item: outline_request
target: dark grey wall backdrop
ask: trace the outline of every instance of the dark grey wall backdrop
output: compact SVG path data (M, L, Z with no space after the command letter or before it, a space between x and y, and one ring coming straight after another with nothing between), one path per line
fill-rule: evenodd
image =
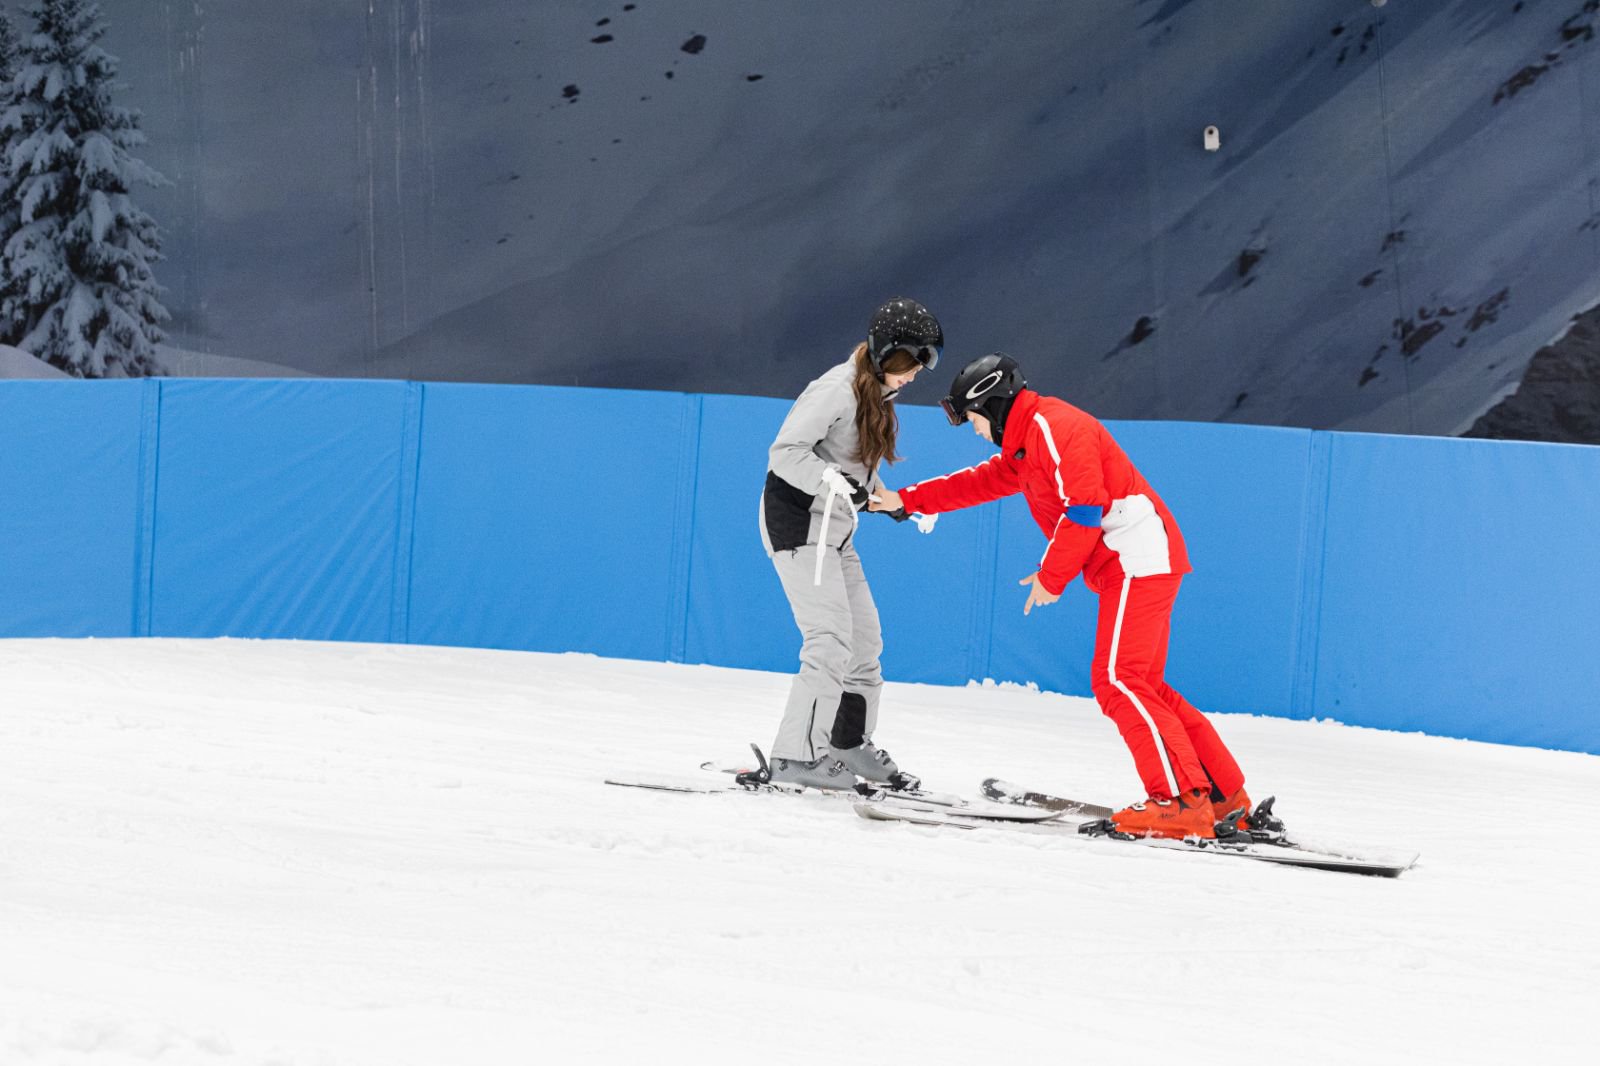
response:
M952 361L1003 348L1024 360L1035 383L1107 417L1214 420L1421 433L1458 434L1515 387L1533 355L1600 299L1600 47L1596 3L1574 0L877 0L102 0L125 84L120 101L144 110L148 159L174 183L140 198L165 229L173 346L328 375L591 385L790 395L861 336L872 305L891 294L916 295L945 321ZM1220 127L1220 151L1201 147L1206 125ZM942 379L906 399L933 403Z

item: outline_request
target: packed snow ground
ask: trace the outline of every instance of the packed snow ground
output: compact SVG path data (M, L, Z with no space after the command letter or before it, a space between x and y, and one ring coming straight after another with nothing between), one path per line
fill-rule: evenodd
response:
M1261 794L1277 792L1281 811L1304 837L1420 850L1421 863L1398 881L1284 868L1005 829L966 832L860 821L839 798L663 794L602 785L617 770L689 773L705 757L735 758L774 731L787 676L725 669L480 650L281 642L0 640L0 1063L357 1064L996 1062L1592 1063L1591 1015L1600 980L1600 851L1574 848L1592 827L1574 817L1600 789L1600 758L1250 716L1217 718ZM1102 801L1130 801L1138 791L1125 750L1091 702L1015 688L890 685L878 739L932 787L970 792L988 774Z

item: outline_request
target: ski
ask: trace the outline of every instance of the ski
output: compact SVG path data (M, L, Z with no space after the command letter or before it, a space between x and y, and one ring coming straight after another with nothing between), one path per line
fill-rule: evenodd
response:
M964 816L959 809L905 809L859 800L852 806L860 818L877 821L897 821L915 825L973 830L986 827L1049 833L1080 841L1109 841L1119 845L1244 858L1273 864L1396 878L1414 865L1418 857L1416 852L1378 856L1309 848L1299 845L1246 842L1243 838L1208 840L1190 839L1136 838L1128 839L1083 833L1080 828L1099 819L1078 820L1077 816L1055 811L1055 817L1032 824L996 819L983 820ZM1014 805L1027 810L1027 805Z
M999 778L986 778L980 788L986 797L997 802L1007 802L1063 812L1074 817L1106 823L1096 826L1084 825L1083 831L1092 835L1106 834L1117 835L1108 823L1115 811L1110 807L1032 791ZM1284 824L1272 814L1274 798L1270 797L1250 812L1240 812L1250 815L1250 828L1247 832L1218 822L1217 833L1220 838L1240 834L1239 842L1285 844Z
M1234 836L1211 839L1187 838L1180 840L1145 837L1123 837L1107 834L1093 820L1076 826L1079 839L1103 840L1123 844L1172 850L1236 856L1268 863L1334 872L1343 872L1392 878L1399 876L1414 865L1420 856L1415 852L1359 853L1354 851L1317 848L1283 839L1267 842L1254 841L1242 832Z
M868 820L902 821L917 825L944 826L966 829L978 829L985 823L979 819L962 819L944 811L927 810L923 811L897 809L863 800L852 805L856 815Z
M887 785L877 786L872 790L918 799L925 802L949 806L958 806L970 802L968 798L952 793L931 791L920 788L896 788ZM700 769L712 773L728 775L754 774L755 768L745 764L723 762L715 760L708 760L700 764Z
M603 782L608 785L682 793L744 793L781 791L779 787L771 784L747 786L733 782L693 776L649 773L609 776Z
M1213 840L1172 841L1149 838L1127 839L1107 833L1111 808L1031 791L1001 779L989 778L982 783L983 794L992 800L1063 811L1066 818L1077 823L1077 831L1085 836L1144 846L1237 855L1280 864L1394 877L1412 867L1420 856L1414 852L1362 854L1348 850L1315 846L1289 838L1272 812L1273 801L1269 798L1258 805L1253 815L1259 819L1260 829L1249 833L1242 831Z
M1060 818L1060 813L1039 809L1019 808L1013 805L993 803L982 799L960 799L955 803L944 802L944 797L936 795L932 798L919 794L890 790L880 790L867 795L852 798L855 805L882 811L894 811L904 815L934 814L978 822L1040 823Z
M708 760L700 764L700 768L705 771L738 776L756 773L756 768L746 763L731 763L714 760ZM886 784L879 786L894 791L927 794L922 788L920 779L914 775L897 774L898 780L894 783ZM756 744L750 746L765 767L765 758Z
M758 767L748 762L741 763L727 762L716 760L708 760L700 763L700 769L708 772L735 775L754 772Z
M949 811L961 814L964 818L975 821L1041 822L1059 817L1063 811L1045 807L996 802L986 799L908 788L896 788L859 783L853 790L831 790L799 787L770 781L767 759L756 744L750 746L760 769L708 761L699 765L705 776L642 774L608 777L603 780L608 785L683 793L775 793L843 796L871 804L877 809L905 812ZM734 775L736 780L728 781L727 775Z
M1068 815L1089 818L1107 818L1115 812L1110 807L1027 790L1004 780L996 778L986 778L981 785L982 794L991 801L1034 807L1062 812Z
M1060 817L1062 812L1011 804L995 803L979 798L964 798L953 794L884 789L844 790L836 791L794 787L771 783L742 784L686 775L638 774L608 777L603 780L608 785L681 793L702 794L734 793L745 794L765 793L843 797L881 809L910 813L929 812L959 813L963 818L974 821L1044 822Z
M868 820L899 821L920 825L972 829L987 825L1000 824L1018 827L1053 824L1067 816L1062 812L1011 804L989 804L958 807L942 807L898 800L894 795L858 798L852 805L856 815ZM1075 823L1069 821L1061 823L1070 830L1075 827Z

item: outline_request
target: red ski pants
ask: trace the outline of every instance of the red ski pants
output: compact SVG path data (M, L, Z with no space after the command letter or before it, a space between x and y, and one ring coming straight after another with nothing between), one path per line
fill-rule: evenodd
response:
M1243 773L1209 721L1164 680L1172 611L1182 576L1163 575L1125 579L1100 592L1095 656L1092 667L1092 688L1103 712L1115 722L1134 760L1148 797L1163 800L1194 789L1215 789L1227 798L1244 785Z

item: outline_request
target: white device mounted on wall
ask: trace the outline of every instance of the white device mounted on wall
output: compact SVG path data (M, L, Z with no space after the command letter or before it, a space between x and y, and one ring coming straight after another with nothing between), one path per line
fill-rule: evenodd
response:
M1220 131L1218 127L1214 125L1209 125L1204 129L1203 136L1203 142L1205 150L1214 152L1220 150Z

